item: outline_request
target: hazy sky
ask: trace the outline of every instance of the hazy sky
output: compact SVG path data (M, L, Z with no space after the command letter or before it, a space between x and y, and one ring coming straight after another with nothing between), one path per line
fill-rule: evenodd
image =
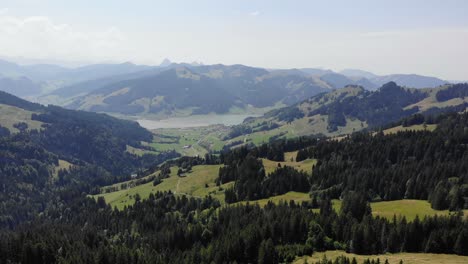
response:
M201 61L206 64L222 63L227 64L239 63L254 66L278 68L320 67L338 70L346 68L359 68L380 74L397 73L414 73L437 76L451 80L468 80L468 1L445 0L435 1L429 0L381 1L377 0L359 1L293 1L218 0L208 1L102 0L0 0L0 56L97 62L106 61L158 64L166 57L177 62Z

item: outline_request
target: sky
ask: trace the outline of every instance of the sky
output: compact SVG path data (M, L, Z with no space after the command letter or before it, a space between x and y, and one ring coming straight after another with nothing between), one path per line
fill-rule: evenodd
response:
M448 80L468 80L468 1L458 0L388 0L319 1L277 0L200 0L194 1L114 0L0 0L0 56L34 59L92 63L129 61L139 64L157 65L165 58L178 62L188 62L199 61L205 64L241 64L269 68L324 68L338 70L353 68L371 71L377 74L412 73L435 76Z

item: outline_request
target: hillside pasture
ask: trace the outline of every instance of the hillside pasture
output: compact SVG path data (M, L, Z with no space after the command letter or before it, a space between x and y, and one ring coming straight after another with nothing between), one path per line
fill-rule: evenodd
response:
M218 176L219 168L223 165L200 165L192 167L192 171L179 176L177 175L178 167L171 167L171 172L169 178L163 179L160 184L153 186L153 182L148 183L108 193L99 194L94 196L95 198L100 197L104 197L107 203L114 207L121 209L125 206L132 205L135 201L135 195L138 193L142 200L149 197L150 193L155 193L159 191L170 191L177 195L184 195L201 198L210 195L222 202L224 202L224 190L234 183L228 183L221 186L216 186L215 180ZM111 185L118 188L122 183Z

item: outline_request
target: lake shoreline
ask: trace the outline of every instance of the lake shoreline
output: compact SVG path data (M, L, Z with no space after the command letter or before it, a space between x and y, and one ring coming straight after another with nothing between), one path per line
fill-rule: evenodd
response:
M257 117L261 115L253 114L234 114L218 115L212 114L210 115L194 115L183 117L173 117L165 119L158 120L146 119L137 119L136 121L143 127L151 130L165 128L186 128L201 127L215 125L220 125L231 126L241 124L246 118L251 117Z

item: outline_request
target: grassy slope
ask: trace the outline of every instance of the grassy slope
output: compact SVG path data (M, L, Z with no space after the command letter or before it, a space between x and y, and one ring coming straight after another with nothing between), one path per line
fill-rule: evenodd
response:
M438 102L436 98L437 91L449 89L447 88L450 87L446 85L438 88L434 88L420 89L427 92L429 96L426 98L414 104L408 106L404 108L405 110L410 109L416 106L418 107L421 112L425 111L433 107L443 108L446 107L459 105L465 102L468 102L468 98L453 98L453 99L442 102Z
M17 107L1 104L0 105L0 125L1 125L9 129L13 133L19 132L19 130L13 127L13 125L20 122L24 122L28 124L28 129L41 129L42 122L37 121L31 119L31 115L35 112L28 111Z
M387 258L390 264L398 264L402 259L405 264L428 264L432 263L445 264L462 264L468 263L468 256L462 256L443 254L414 253L382 254L384 255L359 255L348 253L344 251L328 251L324 252L319 252L315 253L311 256L299 257L292 263L297 264L303 264L305 260L310 264L318 261L322 259L325 254L328 259L335 259L335 258L343 255L347 257L351 258L355 257L358 263L362 263L365 259L375 259L380 258L380 262L384 263Z
M332 136L334 136L351 133L367 127L367 124L356 119L352 120L347 118L347 126L343 127L339 127L337 131L332 132L328 132L327 127L328 117L326 116L317 115L310 117L304 117L300 119L297 119L289 123L282 123L280 127L267 131L261 131L252 133L247 135L242 135L231 140L235 141L239 141L251 142L257 145L259 144L268 143L271 137L281 135L286 138L291 138L308 135L317 134L322 134ZM270 119L260 118L254 121L256 122L248 125L254 126L264 121L271 121Z

